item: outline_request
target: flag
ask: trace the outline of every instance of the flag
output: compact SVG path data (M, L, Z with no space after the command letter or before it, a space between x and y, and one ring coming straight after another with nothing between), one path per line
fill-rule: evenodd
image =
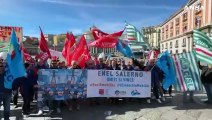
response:
M50 51L49 50L47 41L46 41L43 33L41 29L40 27L41 34L40 38L41 36L39 43L39 47L42 52L46 52L49 56L47 57L51 57Z
M100 48L114 48L116 45L118 41L118 39L122 34L124 31L121 31L111 34L106 35L102 37L98 37L100 38L90 43L89 42L89 46L92 46Z
M194 30L193 33L193 38L195 45L196 55L197 59L208 64L212 64L212 40L210 40L210 39L207 35L203 33L198 30Z
M110 34L103 32L99 29L95 27L94 27L90 29L92 30L91 31L93 35L94 39L94 40L98 40L98 39L106 36Z
M116 46L116 49L120 52L126 57L130 58L134 55L133 54L130 47L129 47L128 43L127 43L122 40L118 40L118 42Z
M170 86L174 84L176 84L176 76L174 67L174 63L173 60L168 51L165 51L165 52L161 54L156 63L157 66L162 70L164 74L164 78L163 87L166 91L169 87Z
M69 43L69 33L67 32L65 41L64 46L62 52L63 57L66 58L68 49L67 50Z
M102 58L103 60L105 57L105 56L104 52L103 52L99 54L98 59Z
M63 58L62 52L60 52L56 50L49 49L50 51L51 56L57 57L56 58L56 59L59 58Z
M196 56L195 58L195 53L193 50L192 52L177 54L176 54L172 56L174 60L175 66L174 64L175 69L177 78L177 84L175 85L175 89L178 91L202 91L203 89L202 84L200 78L199 69L197 65Z
M71 61L77 61L79 66L82 68L84 68L86 61L87 61L92 58L91 57L86 41L86 40L84 36L84 34L80 39L79 43L77 45L71 58Z
M30 63L34 63L35 62L31 55L27 52L26 48L25 48L22 46L21 48L24 56L24 60L27 61L32 62Z
M14 80L14 79L25 76L26 74L25 66L24 65L23 54L17 39L15 31L13 29L10 42L10 46L9 53L7 54L5 70L6 71L5 74L5 79L4 84L5 88L10 89L12 89L12 84Z
M35 60L36 58L38 60L39 58L41 62L44 63L46 62L49 57L48 53L44 52L41 53L35 56Z
M148 59L150 60L153 59L157 59L159 54L160 54L159 50L151 50L149 53Z
M67 48L67 55L65 59L66 59L67 65L68 66L72 65L71 64L71 59L74 53L74 51L76 47L76 41L74 35L71 33L69 36L69 40Z
M97 65L99 64L99 61L96 55L94 58L94 62L96 66Z
M145 39L143 34L141 33L143 32L141 32L134 26L132 24L126 23L126 29L127 39L130 40L138 42L148 47L148 48L152 48L151 47L149 44Z

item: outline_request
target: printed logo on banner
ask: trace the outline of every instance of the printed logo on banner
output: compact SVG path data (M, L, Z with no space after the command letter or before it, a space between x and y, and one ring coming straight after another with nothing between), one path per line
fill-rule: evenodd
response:
M104 95L104 89L99 89L99 93L100 95Z
M115 93L117 96L122 95L126 95L126 91L122 91L116 90Z
M137 90L133 90L131 93L132 96L140 95L140 94Z

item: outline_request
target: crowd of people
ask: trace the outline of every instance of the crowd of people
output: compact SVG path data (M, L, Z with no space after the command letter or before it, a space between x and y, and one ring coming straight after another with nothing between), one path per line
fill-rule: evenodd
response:
M64 101L42 100L37 99L38 83L37 85L38 77L38 73L39 69L98 69L112 70L145 71L151 71L151 76L152 92L157 102L160 103L165 100L164 94L166 93L172 96L172 86L170 86L168 90L164 90L162 86L163 81L164 77L163 72L159 69L155 63L155 60L150 60L146 65L144 60L140 60L140 61L132 58L128 63L123 59L112 59L108 60L105 58L100 58L98 61L94 60L90 60L85 63L85 68L80 68L76 61L72 61L70 68L67 67L65 62L57 60L52 60L50 65L41 61L37 61L36 63L31 63L27 61L25 62L25 66L27 73L27 75L23 77L14 80L12 90L4 88L4 77L5 69L4 71L5 64L3 60L0 61L0 104L3 100L4 112L4 120L8 120L10 115L10 105L11 99L14 103L15 107L17 107L19 91L23 99L22 113L26 116L30 114L31 110L30 105L33 100L37 101L37 105L38 115L42 115L44 109L49 109L49 115L55 110L59 113L61 113L61 106L66 105L69 111L73 111L73 107L80 111L80 105L81 101L77 99L73 99ZM203 75L200 77L206 81L208 81L203 83L206 89L208 97L208 103L212 103L212 82L207 80L212 78L211 73L212 67L200 67L205 70L203 70ZM91 105L97 104L101 104L103 102L98 98L90 98L86 100L88 100ZM104 98L112 104L119 104L119 100L116 98ZM151 98L145 98L147 103L151 103ZM125 101L132 99L130 98L128 99L122 99Z

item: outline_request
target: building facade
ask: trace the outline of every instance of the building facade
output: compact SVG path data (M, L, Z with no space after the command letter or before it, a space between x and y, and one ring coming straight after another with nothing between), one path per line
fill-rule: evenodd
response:
M159 44L161 37L160 33L161 34L160 30L161 32L161 27L159 26L151 26L149 27L144 27L140 30L142 31L144 36L149 44L152 48L160 48L160 42Z
M212 35L212 0L189 0L187 4L179 10L164 22L161 26L161 34L160 51L163 52L167 50L172 54L176 54L184 52L188 52L192 50L193 48L193 30L198 28L199 29L203 32L205 32L210 38Z
M23 36L24 41L23 42L24 49L25 47L27 51L30 55L37 55L39 51L38 47L39 41L38 43L38 38L34 37L27 36Z

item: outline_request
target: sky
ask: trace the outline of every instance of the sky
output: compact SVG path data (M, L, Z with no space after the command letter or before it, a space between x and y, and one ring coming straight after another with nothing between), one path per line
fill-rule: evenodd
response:
M88 30L94 25L102 30L102 31L110 33L118 31L123 30L125 26L125 21L134 25L139 29L142 27L151 26L157 25L163 23L167 18L178 10L184 5L186 4L188 0L0 0L0 25L5 26L18 26L23 27L24 35L36 37L39 37L40 33L39 28L40 25L45 35L46 34L57 34L66 33L67 31L71 32L75 35L79 35Z

